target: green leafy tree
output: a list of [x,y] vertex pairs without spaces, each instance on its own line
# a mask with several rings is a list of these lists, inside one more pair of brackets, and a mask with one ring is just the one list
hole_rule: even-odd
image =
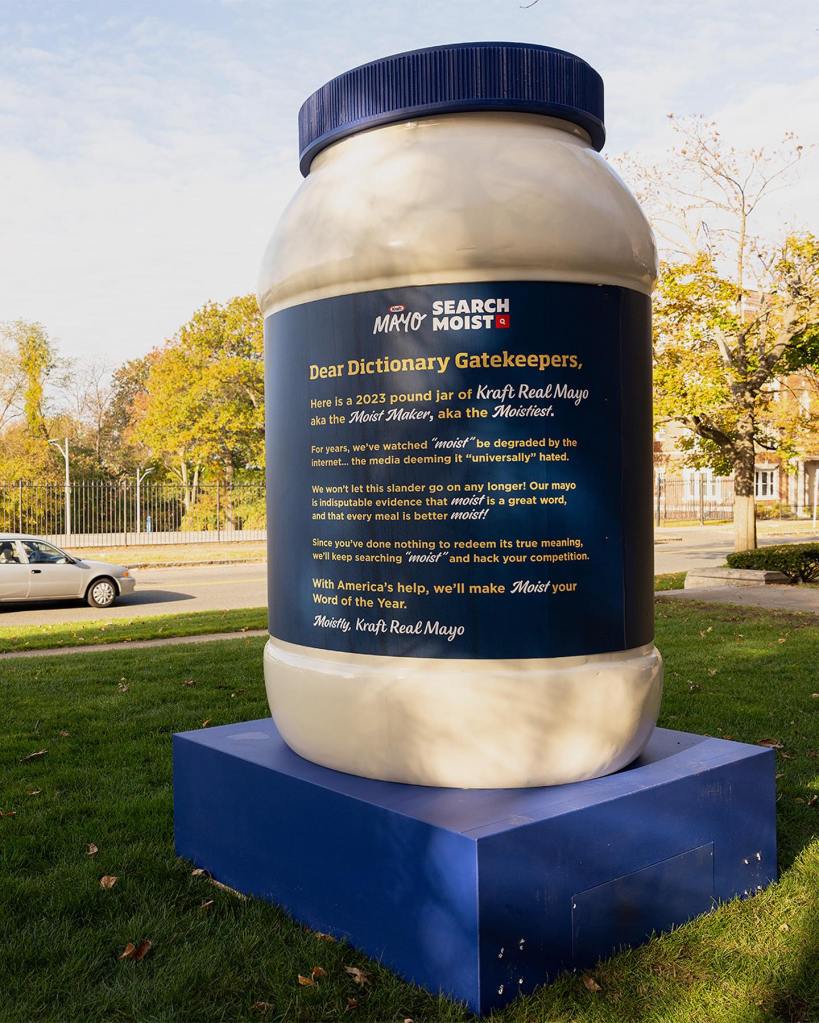
[[187,509],[194,501],[202,474],[206,468],[216,477],[232,483],[236,470],[263,464],[264,434],[263,323],[254,295],[237,297],[224,304],[207,303],[165,345],[148,357],[148,372],[143,393],[136,398],[132,436],[183,483]]
[[118,476],[133,475],[137,468],[151,462],[151,454],[135,435],[134,426],[138,422],[144,402],[151,363],[150,355],[126,361],[111,374],[111,386],[107,414],[108,439],[106,457],[106,465],[110,473]]
[[657,231],[676,260],[663,264],[655,304],[655,405],[658,422],[676,421],[691,431],[686,446],[689,462],[735,475],[734,517],[736,550],[756,547],[755,464],[757,451],[768,449],[787,455],[809,424],[803,416],[782,417],[773,399],[787,373],[810,372],[817,363],[817,322],[819,318],[819,248],[813,234],[793,235],[774,246],[765,246],[750,230],[760,205],[800,159],[804,148],[789,134],[779,150],[754,149],[741,151],[727,144],[715,124],[699,119],[675,123],[681,142],[664,166],[648,168],[625,162],[623,172],[633,180]]
[[797,406],[793,415],[783,416],[778,383],[785,375],[819,366],[819,352],[816,341],[819,316],[819,243],[810,235],[788,238],[773,265],[767,293],[738,302],[736,284],[720,275],[711,256],[703,253],[689,263],[664,265],[662,269],[655,304],[655,415],[660,422],[677,421],[690,429],[690,439],[685,443],[691,463],[710,466],[722,474],[735,474],[735,544],[737,551],[755,547],[754,482],[756,454],[759,449],[789,454],[815,426],[814,416]]
[[54,347],[42,325],[21,320],[3,325],[1,333],[0,360],[3,370],[3,380],[0,386],[0,405],[3,415],[0,425],[5,425],[0,441],[0,477],[6,480],[27,479],[46,479],[55,474],[55,462],[48,444],[49,432],[46,386],[50,377],[59,364]]

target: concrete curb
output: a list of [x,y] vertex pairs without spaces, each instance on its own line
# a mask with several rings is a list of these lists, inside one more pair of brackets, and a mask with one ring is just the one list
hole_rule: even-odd
[[124,566],[130,569],[157,569],[187,567],[200,567],[247,564],[254,565],[266,565],[266,561],[261,561],[257,558],[252,559],[226,559],[222,560],[153,562],[129,563]]

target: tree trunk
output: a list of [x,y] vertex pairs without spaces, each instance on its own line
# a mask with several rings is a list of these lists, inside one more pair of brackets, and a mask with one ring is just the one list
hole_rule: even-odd
[[187,514],[190,510],[191,503],[188,482],[188,469],[187,464],[184,459],[180,459],[180,466],[179,475],[182,486],[182,494],[184,513]]
[[755,452],[753,440],[753,424],[749,423],[739,429],[739,440],[736,445],[736,458],[734,468],[734,522],[735,536],[734,549],[739,552],[757,547],[755,503]]
[[225,521],[226,529],[233,530],[236,528],[233,487],[234,479],[234,467],[231,459],[229,457],[225,463]]

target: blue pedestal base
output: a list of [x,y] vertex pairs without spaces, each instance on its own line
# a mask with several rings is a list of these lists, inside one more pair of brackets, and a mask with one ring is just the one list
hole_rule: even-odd
[[588,967],[620,946],[634,945],[710,909],[716,902],[753,893],[776,877],[774,755],[772,750],[657,728],[643,756],[627,769],[601,779],[553,788],[469,791],[426,788],[367,780],[322,768],[295,755],[284,743],[269,719],[174,735],[175,834],[177,851],[230,887],[277,903],[309,927],[341,937],[425,988],[442,991],[482,1014],[553,977],[560,969]]

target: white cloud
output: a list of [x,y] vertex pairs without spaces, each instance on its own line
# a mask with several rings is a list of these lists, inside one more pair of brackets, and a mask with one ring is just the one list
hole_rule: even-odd
[[[605,74],[611,152],[628,148],[648,157],[659,155],[672,141],[665,114],[698,112],[718,117],[727,135],[741,144],[777,141],[784,127],[795,127],[807,142],[819,137],[819,81],[810,65],[817,34],[798,0],[784,0],[774,9],[755,3],[672,0],[661,7],[636,0],[591,0],[581,11],[567,0],[544,0],[526,12],[517,0],[416,0],[411,9],[374,0],[316,0],[308,6],[281,0],[232,0],[147,4],[121,15],[88,1],[71,6],[45,3],[39,17],[14,24],[0,52],[0,319],[23,317],[43,321],[68,354],[96,353],[110,363],[142,353],[168,336],[203,302],[253,289],[259,257],[278,214],[298,183],[295,112],[307,93],[337,72],[389,52],[458,39],[526,38],[576,51]],[[776,231],[783,222],[817,229],[816,162],[812,154],[794,185],[767,207],[765,230]]]

